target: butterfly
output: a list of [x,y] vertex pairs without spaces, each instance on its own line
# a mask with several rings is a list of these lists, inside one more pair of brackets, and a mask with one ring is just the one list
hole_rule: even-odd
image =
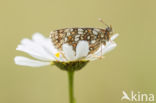
[[[110,41],[110,37],[112,34],[112,27],[111,25],[109,26],[105,24],[108,27],[104,28],[75,28],[77,27],[73,28],[68,28],[60,29],[53,31],[50,33],[50,37],[52,41],[52,42],[57,49],[62,50],[62,45],[66,43],[67,43],[72,46],[74,51],[76,51],[76,48],[79,41],[87,41],[89,45],[89,54],[91,54],[98,50],[101,45],[106,45],[107,41]],[[101,22],[103,22],[102,20]]]

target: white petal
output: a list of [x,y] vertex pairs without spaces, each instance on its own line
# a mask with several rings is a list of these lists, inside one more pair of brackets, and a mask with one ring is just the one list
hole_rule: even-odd
[[44,47],[46,51],[50,53],[50,54],[54,54],[58,52],[57,50],[52,43],[50,38],[45,38],[42,34],[38,33],[36,33],[32,36],[32,40],[37,44]]
[[[115,42],[111,41],[112,42],[108,42],[110,43],[105,46],[103,44],[102,55],[103,55],[114,49],[117,45]],[[96,54],[100,56],[102,54],[98,53]]]
[[37,42],[43,44],[41,42],[45,40],[46,39],[42,34],[37,32],[38,33],[34,33],[32,37],[32,41],[33,40]]
[[[28,44],[26,45],[21,44],[17,46],[19,47],[16,48],[16,50],[22,51],[26,53],[27,53],[33,57],[41,60],[50,61],[54,60],[54,59],[46,55],[46,52],[44,52],[43,48],[38,46],[35,44],[30,42],[29,46]],[[26,39],[25,39],[22,41],[26,41]]]
[[[50,61],[55,60],[53,53],[49,53],[51,52],[47,50],[46,44],[49,45],[50,40],[48,40],[45,38],[40,34],[35,34],[34,37],[35,35],[35,39],[36,41],[34,41],[28,39],[24,39],[22,40],[20,46],[19,44],[16,50],[22,51],[27,53],[32,56],[38,59]],[[38,41],[37,43],[37,39]],[[53,51],[55,51],[54,49]],[[43,44],[45,45],[42,45]],[[52,45],[51,46],[52,48]]]
[[72,46],[71,46],[68,44],[63,44],[63,48],[62,46],[64,54],[66,58],[70,61],[71,61],[76,59],[74,50],[73,50]]
[[92,55],[90,55],[90,56],[86,58],[86,60],[93,61],[101,57],[96,57]]
[[[111,41],[112,42],[107,42],[107,44],[106,45],[102,45],[102,55],[103,55],[114,49],[117,45],[115,42]],[[101,48],[99,48],[99,49],[95,54],[95,55],[100,56],[101,56]]]
[[48,65],[52,64],[49,62],[45,62],[34,60],[21,56],[16,56],[14,59],[15,63],[18,65],[28,66],[33,67],[39,67]]
[[[111,42],[107,42],[106,45],[101,45],[101,47],[94,54],[91,54],[85,59],[90,60],[92,61],[98,59],[100,56],[102,56],[112,50],[118,45],[114,42],[112,40]],[[102,47],[102,48],[101,48]],[[102,49],[102,50],[101,50]]]
[[[108,43],[106,46],[102,45],[102,55],[106,54],[107,53],[115,48],[117,44],[113,42],[112,43]],[[101,48],[99,48],[99,50],[94,54],[97,56],[101,56]]]
[[116,39],[119,35],[120,34],[114,34],[111,38],[112,41]]
[[59,52],[58,51],[54,46],[50,38],[47,38],[43,36],[43,35],[39,33],[35,33],[32,37],[33,41],[37,44],[45,48],[43,49],[54,58],[60,61],[64,61],[64,58],[60,58],[62,57],[60,53],[60,57],[58,58],[55,57],[55,54]]
[[89,45],[87,41],[79,41],[79,42],[76,48],[76,57],[77,59],[82,58],[87,56],[89,51]]

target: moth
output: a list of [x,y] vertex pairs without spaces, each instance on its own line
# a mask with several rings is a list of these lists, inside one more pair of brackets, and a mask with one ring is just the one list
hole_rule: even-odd
[[[112,34],[112,27],[111,25],[109,26],[105,24],[106,26],[106,28],[66,28],[53,31],[50,33],[50,37],[54,45],[57,49],[62,50],[62,45],[66,43],[67,43],[72,46],[74,51],[76,51],[76,48],[79,41],[87,41],[89,45],[89,54],[92,54],[99,49],[99,48],[102,44],[105,45],[106,45],[107,41],[110,41],[110,38]],[[100,21],[103,23],[105,23],[102,20]]]

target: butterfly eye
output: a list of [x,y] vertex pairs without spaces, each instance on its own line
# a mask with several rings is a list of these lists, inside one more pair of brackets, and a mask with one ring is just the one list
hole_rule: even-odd
[[112,32],[112,28],[111,27],[107,27],[106,30],[108,32]]

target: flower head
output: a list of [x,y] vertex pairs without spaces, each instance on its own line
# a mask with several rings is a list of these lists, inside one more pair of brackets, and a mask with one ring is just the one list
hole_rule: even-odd
[[74,103],[75,98],[74,96],[73,89],[74,71],[82,69],[89,61],[92,61],[102,57],[104,54],[110,51],[115,48],[117,44],[113,41],[118,35],[119,34],[110,35],[112,34],[112,30],[111,26],[107,26],[107,28],[106,29],[92,28],[72,28],[62,29],[51,32],[50,37],[50,38],[45,37],[41,34],[39,33],[35,33],[32,37],[32,39],[26,39],[28,38],[23,39],[19,45],[17,46],[16,50],[24,52],[28,54],[34,58],[35,59],[31,59],[26,57],[20,56],[16,56],[15,59],[15,63],[18,65],[37,67],[49,65],[53,64],[60,68],[60,69],[65,70],[68,72],[69,84],[69,94],[70,100],[69,98],[70,103]]
[[117,34],[113,35],[108,42],[107,40],[104,46],[104,44],[99,45],[98,49],[97,49],[92,53],[91,54],[90,46],[89,42],[88,42],[84,40],[79,40],[76,45],[74,49],[70,43],[62,43],[62,44],[59,48],[57,47],[55,42],[51,42],[51,39],[47,37],[45,37],[41,34],[39,33],[35,33],[34,35],[33,33],[32,39],[26,39],[28,38],[23,39],[19,45],[17,46],[16,50],[24,52],[28,54],[34,58],[35,59],[31,59],[23,56],[16,56],[14,60],[17,65],[20,65],[34,67],[46,66],[47,65],[56,64],[57,67],[58,65],[58,63],[65,63],[68,67],[67,63],[72,62],[74,66],[75,65],[74,62],[78,61],[78,62],[83,64],[83,62],[86,61],[84,64],[86,64],[86,62],[95,60],[102,56],[109,51],[115,48],[116,47],[116,43],[113,40],[119,35]]

